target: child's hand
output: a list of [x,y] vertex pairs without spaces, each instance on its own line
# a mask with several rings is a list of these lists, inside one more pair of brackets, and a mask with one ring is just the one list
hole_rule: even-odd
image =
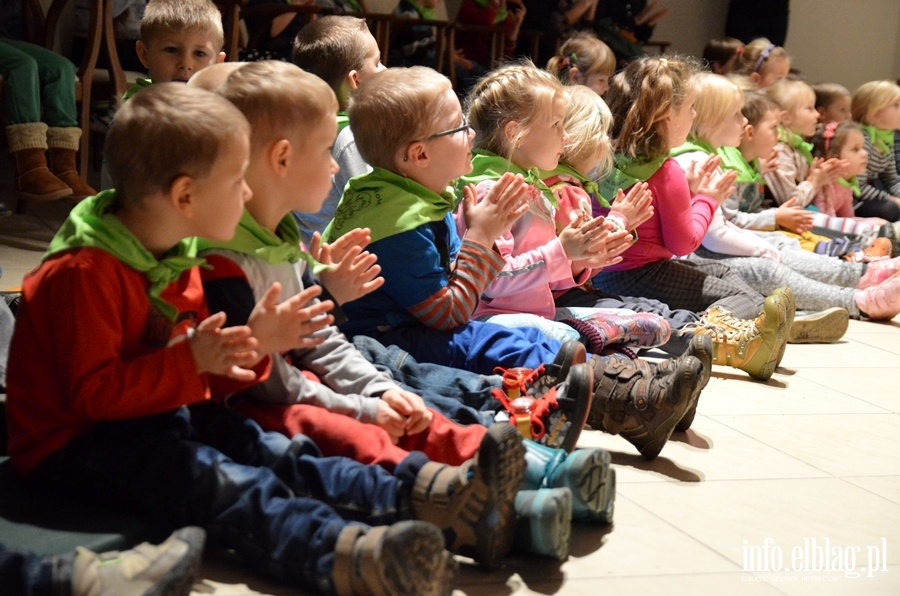
[[406,419],[392,408],[388,403],[381,399],[378,399],[378,409],[375,421],[375,425],[386,431],[390,437],[393,444],[397,444],[399,440],[405,433],[405,427]]
[[275,282],[267,291],[254,308],[249,317],[248,324],[259,344],[257,351],[261,354],[279,354],[292,349],[304,349],[313,347],[323,342],[324,338],[307,337],[333,323],[334,317],[328,313],[334,306],[332,301],[328,300],[304,306],[321,294],[322,288],[315,285],[278,304],[281,293],[281,285]]
[[353,230],[342,236],[332,244],[322,243],[320,233],[314,233],[309,251],[317,261],[330,267],[319,273],[319,277],[338,304],[344,304],[372,292],[383,285],[385,279],[379,276],[381,269],[377,262],[378,256],[363,250],[371,240],[369,228]]
[[693,161],[684,172],[692,195],[700,192],[699,187],[703,180],[709,178],[719,168],[720,162],[720,158],[716,155],[709,155],[704,161]]
[[485,246],[491,246],[496,238],[508,230],[513,223],[527,211],[528,206],[524,199],[529,187],[521,175],[505,173],[496,182],[481,202],[476,203],[477,198],[474,186],[470,184],[463,188],[463,215],[467,230],[466,237]]
[[576,246],[571,254],[576,255],[569,257],[572,262],[572,268],[573,276],[577,276],[585,268],[599,269],[612,264],[618,263],[622,260],[619,255],[629,248],[633,239],[630,233],[624,230],[615,230],[601,217],[580,222],[574,219],[559,236],[568,257],[570,249],[566,247],[566,243],[573,242]]
[[260,360],[257,351],[258,341],[251,334],[251,329],[247,326],[239,326],[222,328],[226,320],[225,312],[219,312],[205,319],[198,325],[194,334],[189,340],[191,351],[199,374],[208,373],[229,377],[238,381],[251,382],[256,379],[256,373],[243,367],[251,366]]
[[630,229],[634,229],[652,217],[654,210],[652,206],[652,191],[650,191],[646,182],[642,182],[633,185],[626,194],[622,189],[618,189],[616,198],[611,205],[611,209],[624,216],[628,223]]
[[771,155],[766,160],[759,160],[759,171],[762,176],[770,172],[778,170],[779,164],[778,160],[779,152],[777,145],[773,150]]
[[699,182],[696,194],[703,194],[715,200],[720,206],[735,190],[734,183],[737,176],[737,171],[733,170],[721,171],[723,170],[714,170],[705,174]]
[[841,177],[844,171],[848,166],[847,161],[835,158],[831,158],[827,160],[820,158],[815,158],[811,165],[807,180],[817,189],[832,183]]
[[433,412],[427,408],[422,398],[414,393],[400,389],[392,389],[382,393],[381,400],[386,403],[397,413],[405,418],[404,429],[406,434],[417,434],[425,430],[433,420]]
[[792,197],[775,210],[775,220],[777,225],[788,230],[801,234],[811,229],[813,225],[814,214],[810,211],[803,208],[796,204],[796,197]]

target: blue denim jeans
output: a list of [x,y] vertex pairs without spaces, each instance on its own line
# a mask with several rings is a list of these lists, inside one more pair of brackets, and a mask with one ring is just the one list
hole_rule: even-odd
[[390,374],[401,387],[420,395],[428,406],[433,408],[452,420],[461,424],[482,424],[489,427],[493,422],[495,411],[502,409],[502,404],[492,397],[491,389],[503,386],[500,375],[483,375],[459,369],[431,363],[419,363],[408,353],[397,346],[385,346],[371,337],[358,335],[351,341],[363,356],[380,370]]
[[58,556],[39,556],[32,552],[13,550],[0,543],[0,586],[5,594],[28,594],[34,596],[63,596],[71,594],[71,586],[74,558],[73,554]]
[[485,375],[493,374],[495,367],[500,366],[505,368],[518,367],[535,368],[544,363],[552,362],[560,348],[560,342],[545,335],[537,329],[531,328],[510,329],[490,322],[471,321],[463,326],[449,331],[440,331],[420,325],[411,325],[371,335],[384,345],[396,345],[414,357],[417,361],[440,364]]
[[210,544],[232,549],[253,569],[290,585],[332,593],[333,552],[339,532],[353,520],[372,525],[387,524],[409,517],[409,491],[419,469],[428,459],[416,451],[399,464],[393,476],[378,466],[367,466],[342,457],[321,458],[315,445],[303,436],[291,438],[262,431],[256,423],[215,404],[206,403],[148,417],[104,423],[51,456],[38,467],[35,474],[55,490],[69,490],[83,498],[152,516],[173,529],[190,524],[206,528]]

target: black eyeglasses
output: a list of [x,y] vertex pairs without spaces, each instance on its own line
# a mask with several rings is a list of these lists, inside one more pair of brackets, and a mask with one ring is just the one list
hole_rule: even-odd
[[433,134],[421,139],[412,142],[422,142],[435,139],[440,137],[452,135],[460,132],[467,131],[471,128],[468,121],[467,117],[464,115],[462,119],[462,125],[458,127]]

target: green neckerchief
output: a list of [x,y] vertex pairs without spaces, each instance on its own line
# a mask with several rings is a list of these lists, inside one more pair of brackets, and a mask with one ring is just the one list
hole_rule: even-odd
[[537,187],[548,201],[556,208],[557,200],[554,194],[543,181],[540,173],[536,168],[526,171],[509,160],[491,152],[477,149],[473,153],[472,163],[473,171],[459,179],[456,186],[458,196],[462,197],[462,188],[468,184],[477,184],[486,180],[497,180],[505,173],[521,174],[526,182]]
[[280,221],[274,233],[260,225],[245,208],[232,240],[225,242],[217,242],[201,239],[197,242],[200,251],[219,248],[259,258],[271,265],[287,263],[295,263],[301,259],[305,261],[315,270],[320,264],[302,247],[298,226],[293,216],[289,214]]
[[860,127],[868,136],[873,146],[883,154],[889,154],[893,148],[894,140],[894,131],[881,129],[875,127],[870,125],[860,125]]
[[853,193],[854,197],[858,197],[861,192],[857,176],[853,176],[851,180],[848,180],[844,178],[839,178],[836,182],[840,185],[851,189]]
[[649,161],[643,158],[633,158],[617,153],[615,160],[615,168],[611,174],[600,183],[600,192],[603,198],[611,203],[616,197],[618,189],[626,190],[638,182],[643,182],[649,179],[664,163],[668,159],[668,155],[663,155]]
[[442,194],[437,194],[411,179],[399,175],[383,168],[375,167],[372,172],[352,178],[348,182],[333,218],[326,228],[322,238],[327,242],[332,242],[351,230],[358,228],[370,228],[372,242],[414,229],[422,225],[443,220],[456,204],[456,198],[449,186]]
[[426,7],[421,5],[421,3],[414,0],[406,0],[407,5],[408,4],[417,12],[421,19],[426,20],[435,20],[435,9],[431,7]]
[[134,84],[124,92],[123,97],[123,101],[128,100],[140,91],[152,85],[152,80],[148,78],[138,78]]
[[701,152],[708,155],[716,153],[716,150],[708,143],[696,137],[688,139],[684,144],[671,150],[669,156],[674,157],[691,152]]
[[342,9],[346,6],[353,12],[362,12],[360,4],[355,0],[339,0],[338,4],[340,4]]
[[[505,5],[503,7],[499,8],[493,22],[495,25],[500,23],[504,21],[508,16],[508,10]],[[482,8],[488,8],[490,0],[474,0],[475,4]]]
[[[556,169],[551,171],[537,170],[545,184],[547,180],[553,177],[561,175],[569,176],[576,179],[587,193],[598,200],[601,205],[605,207],[610,207],[609,203],[600,195],[599,188],[599,184],[586,176],[569,164],[561,162]],[[552,192],[554,187],[550,187]]]
[[86,198],[76,205],[52,240],[47,251],[43,257],[44,261],[61,252],[77,248],[95,248],[107,252],[129,267],[144,274],[151,283],[147,293],[151,303],[170,321],[174,321],[179,312],[174,306],[162,300],[160,295],[165,288],[180,277],[183,272],[204,263],[203,259],[196,258],[197,250],[196,239],[186,239],[171,248],[159,262],[110,210],[116,205],[115,190],[106,190],[95,196]]
[[735,170],[737,173],[736,183],[753,183],[761,185],[765,185],[764,179],[758,170],[756,165],[757,159],[752,163],[748,163],[738,147],[721,147],[715,152],[720,156],[722,169]]
[[806,160],[810,165],[814,159],[812,153],[813,147],[812,143],[807,142],[799,135],[783,127],[779,127],[779,140],[789,145],[794,149],[802,154]]
[[337,132],[339,133],[345,128],[349,125],[349,119],[346,112],[339,112],[337,115]]

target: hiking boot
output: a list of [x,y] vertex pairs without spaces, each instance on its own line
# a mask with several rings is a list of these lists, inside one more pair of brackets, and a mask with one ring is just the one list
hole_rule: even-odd
[[495,568],[511,548],[515,530],[514,500],[523,483],[525,471],[524,449],[521,436],[515,428],[506,424],[495,424],[488,429],[475,457],[459,466],[427,462],[418,473],[412,491],[412,509],[414,519],[431,522],[446,533],[447,547],[452,552],[471,557],[488,569]]
[[891,277],[900,271],[900,258],[893,258],[874,261],[866,265],[866,270],[856,287],[858,289],[865,289],[879,284]]
[[694,382],[702,373],[702,364],[693,355],[678,360],[674,370],[659,372],[652,363],[624,358],[593,358],[595,385],[594,399],[588,421],[593,428],[613,434],[619,434],[634,445],[647,460],[657,457],[674,430],[675,426],[684,416],[690,406]]
[[205,531],[197,527],[187,527],[176,531],[166,540],[158,545],[143,543],[130,550],[122,552],[114,551],[98,554],[83,547],[77,547],[73,566],[72,593],[84,596],[92,596],[112,594],[148,594],[189,595],[200,564],[205,540]]
[[858,292],[855,297],[855,302],[862,315],[874,320],[884,320],[891,319],[900,312],[900,272],[882,283]]
[[442,533],[435,525],[422,521],[401,521],[388,526],[369,527],[356,524],[347,525],[339,534],[335,548],[332,576],[335,593],[342,596],[377,594],[396,595],[400,596],[411,594],[448,595],[452,593],[458,565],[452,555],[444,549],[444,538]]
[[713,342],[713,364],[732,366],[745,371],[754,379],[765,381],[769,379],[783,356],[788,334],[795,314],[793,295],[788,289],[778,289],[765,299],[763,312],[754,320],[737,319],[728,312],[717,307],[711,307],[699,322],[691,324],[685,328],[693,328],[695,334],[709,335]]
[[582,521],[597,521],[603,523],[611,523],[614,508],[615,494],[615,472],[611,465],[611,456],[606,450],[599,448],[588,448],[578,449],[567,455],[564,451],[544,447],[531,441],[524,441],[526,462],[525,489],[558,488],[569,488],[573,494],[572,519]]
[[695,357],[702,365],[701,375],[694,382],[694,389],[691,395],[692,403],[682,418],[676,425],[675,430],[683,432],[689,429],[695,417],[700,393],[707,385],[711,374],[712,356],[713,349],[712,340],[708,335],[700,334],[694,334],[686,351],[677,359],[670,359],[659,363],[658,370],[666,371],[677,368],[679,361],[689,356]]
[[572,492],[567,488],[546,488],[534,490],[522,490],[516,495],[515,506],[517,517],[515,537],[515,549],[525,552],[544,555],[563,560],[568,556],[571,537],[572,503]]
[[575,341],[564,343],[553,363],[542,365],[536,369],[517,368],[505,369],[498,367],[495,371],[503,377],[503,389],[492,389],[492,395],[503,404],[509,414],[511,424],[520,430],[524,437],[552,448],[571,451],[575,446],[586,421],[591,402],[593,382],[590,369],[584,366],[586,352],[583,345]]
[[849,323],[849,314],[846,309],[839,307],[834,307],[825,310],[808,314],[795,316],[794,320],[789,330],[788,343],[833,343],[841,339],[848,329]]

